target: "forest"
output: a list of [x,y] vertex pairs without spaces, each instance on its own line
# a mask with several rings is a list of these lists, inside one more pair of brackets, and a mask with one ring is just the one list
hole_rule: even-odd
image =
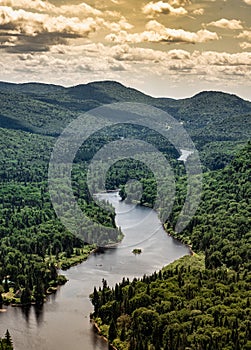
[[[174,173],[176,195],[171,215],[164,225],[168,234],[191,246],[194,254],[178,261],[149,276],[145,276],[140,280],[129,281],[125,279],[111,289],[104,280],[102,289],[94,291],[91,297],[94,307],[93,318],[103,333],[117,349],[144,350],[203,349],[251,349],[250,328],[250,193],[250,133],[251,103],[236,96],[217,92],[203,92],[191,98],[180,100],[153,98],[115,82],[106,81],[66,88],[43,84],[18,84],[0,83],[1,112],[0,119],[0,304],[41,305],[46,299],[46,295],[55,291],[59,285],[66,283],[66,277],[59,275],[59,269],[65,269],[86,259],[96,246],[88,244],[92,236],[98,233],[101,245],[119,243],[124,236],[115,226],[115,211],[107,202],[101,208],[93,199],[86,182],[88,164],[92,158],[105,144],[128,137],[133,142],[138,139],[151,143],[164,154]],[[176,159],[181,155],[173,146],[157,133],[146,128],[122,123],[110,129],[105,128],[88,139],[77,152],[72,169],[72,186],[77,203],[95,224],[91,229],[89,225],[83,226],[81,238],[68,231],[57,217],[51,201],[48,185],[48,167],[52,150],[56,140],[64,128],[81,113],[104,104],[127,101],[143,103],[159,108],[173,115],[186,129],[199,152],[203,171],[203,188],[201,204],[185,231],[178,233],[173,230],[185,199],[187,180],[184,164]],[[128,201],[135,201],[140,205],[154,207],[157,185],[151,170],[141,162],[131,159],[117,161],[108,171],[105,184],[107,190],[120,189],[121,199]],[[92,183],[93,189],[99,190],[100,174],[103,170],[101,163]],[[0,340],[0,349],[11,349],[11,341],[8,334]],[[169,193],[164,185],[160,191],[164,204]],[[136,179],[138,184],[132,184],[130,191],[126,185],[130,179]],[[164,216],[166,207],[156,208],[160,216]],[[71,210],[66,206],[66,215],[71,218]],[[108,229],[103,233],[99,230],[100,224]],[[143,191],[140,199],[139,183]]]
[[[67,231],[56,215],[52,206],[48,189],[47,177],[49,159],[52,143],[52,138],[29,133],[24,131],[0,129],[1,138],[0,169],[0,178],[1,182],[0,193],[0,274],[0,289],[2,297],[2,302],[8,303],[29,304],[34,301],[38,304],[43,303],[46,294],[53,291],[57,286],[65,283],[66,279],[62,276],[58,276],[58,267],[65,269],[78,262],[84,261],[95,247],[85,244],[84,237],[80,238]],[[77,179],[82,178],[83,170],[76,167],[73,177],[73,188],[80,206],[94,219],[114,229],[114,213],[111,207],[109,213],[104,209],[100,209],[94,202],[90,202],[82,180]],[[118,236],[113,238],[117,240]]]
[[173,218],[166,225],[167,231],[192,247],[194,255],[182,258],[150,276],[145,276],[141,279],[130,281],[125,279],[111,289],[104,280],[103,287],[98,290],[95,288],[91,298],[94,308],[93,318],[102,332],[118,350],[126,349],[147,350],[196,349],[200,350],[229,349],[251,349],[251,310],[250,306],[251,294],[250,286],[251,278],[250,260],[251,244],[250,237],[251,229],[250,225],[251,209],[250,199],[251,187],[250,183],[251,175],[250,161],[251,157],[251,142],[245,147],[224,170],[204,174],[204,186],[202,203],[186,231],[181,234],[174,233],[171,226],[175,221],[175,212],[180,209],[178,205],[174,208]]

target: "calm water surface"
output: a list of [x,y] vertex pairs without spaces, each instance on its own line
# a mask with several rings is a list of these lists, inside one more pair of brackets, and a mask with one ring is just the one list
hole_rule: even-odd
[[[116,248],[108,250],[104,253],[91,255],[86,262],[63,272],[69,280],[66,285],[60,288],[55,295],[50,296],[41,311],[33,307],[25,311],[20,308],[6,307],[7,312],[0,312],[0,336],[4,334],[8,327],[14,341],[15,350],[107,350],[107,344],[93,332],[89,319],[89,315],[92,310],[92,306],[89,300],[89,295],[93,290],[94,286],[99,286],[104,277],[111,286],[120,280],[125,276],[130,278],[143,276],[145,274],[150,274],[171,262],[189,253],[189,249],[166,234],[155,212],[151,209],[132,205],[120,201],[117,193],[109,193],[98,196],[102,199],[108,200],[116,208],[116,222],[121,228],[125,236],[121,244]],[[142,254],[136,256],[131,252],[135,248],[142,248]]]

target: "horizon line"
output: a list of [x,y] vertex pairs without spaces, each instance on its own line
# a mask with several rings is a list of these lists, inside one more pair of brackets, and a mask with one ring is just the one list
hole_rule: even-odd
[[235,96],[245,101],[251,102],[251,96],[249,100],[249,98],[245,98],[235,93],[218,89],[214,90],[208,89],[203,90],[199,90],[198,92],[182,97],[175,97],[165,96],[159,95],[161,96],[155,96],[145,92],[140,89],[134,87],[118,81],[116,80],[109,79],[106,79],[102,80],[93,80],[86,83],[82,83],[74,85],[68,85],[45,82],[35,81],[16,82],[0,80],[0,84],[21,85],[35,84],[42,85],[52,86],[66,88],[64,89],[68,89],[80,86],[84,86],[97,83],[105,83],[109,82],[111,83],[115,83],[129,89],[135,90],[149,97],[156,99],[167,99],[180,100],[189,99],[194,97],[202,93],[221,93],[226,94],[231,96]]

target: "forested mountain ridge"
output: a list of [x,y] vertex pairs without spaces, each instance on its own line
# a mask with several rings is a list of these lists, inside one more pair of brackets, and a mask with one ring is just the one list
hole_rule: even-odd
[[112,81],[102,81],[65,88],[61,86],[36,83],[15,84],[0,82],[0,97],[1,101],[0,120],[0,127],[16,129],[44,135],[55,136],[59,135],[69,122],[76,118],[79,114],[104,104],[118,102],[135,102],[148,104],[166,111],[183,124],[200,152],[203,163],[207,168],[216,169],[224,167],[232,158],[235,153],[236,147],[240,147],[250,138],[251,128],[251,102],[243,100],[237,96],[215,91],[204,91],[190,98],[178,100],[167,98],[155,98],[146,95],[134,89],[126,87],[119,83]]

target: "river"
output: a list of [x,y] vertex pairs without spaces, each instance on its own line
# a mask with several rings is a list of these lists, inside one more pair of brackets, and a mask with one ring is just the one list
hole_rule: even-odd
[[[107,350],[107,345],[103,339],[94,333],[88,316],[93,309],[88,296],[93,290],[94,286],[100,286],[103,278],[107,280],[109,284],[113,285],[124,277],[140,277],[146,274],[150,274],[171,262],[185,255],[190,253],[188,247],[169,237],[163,229],[156,213],[151,209],[121,202],[117,193],[100,194],[101,199],[107,200],[115,206],[116,216],[116,224],[120,226],[125,236],[120,245],[116,248],[106,250],[105,253],[93,254],[84,262],[63,272],[69,280],[66,285],[62,286],[54,295],[49,296],[41,311],[32,306],[29,311],[25,311],[18,307],[5,307],[0,314],[0,337],[4,334],[8,328],[14,341],[15,350]],[[143,252],[139,255],[134,255],[131,251],[135,248],[141,248]]]

